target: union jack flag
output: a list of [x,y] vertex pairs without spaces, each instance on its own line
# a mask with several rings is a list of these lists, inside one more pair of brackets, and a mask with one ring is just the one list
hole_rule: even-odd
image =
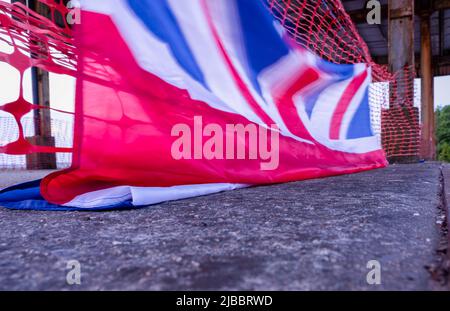
[[[261,0],[83,0],[81,22],[76,29],[76,44],[80,53],[77,86],[74,158],[71,169],[49,175],[40,182],[9,189],[0,194],[0,204],[11,208],[60,209],[96,209],[146,205],[163,201],[190,197],[252,185],[292,181],[361,171],[386,166],[386,161],[378,136],[372,132],[367,90],[371,82],[371,70],[367,64],[340,65],[327,62],[293,43],[281,29]],[[199,115],[205,124],[217,124],[224,127],[228,124],[258,125],[279,132],[279,166],[272,170],[260,170],[261,159],[176,159],[170,154],[173,141],[171,130],[177,124],[193,124]],[[236,149],[247,142],[246,138],[236,141]],[[230,133],[223,131],[223,142]]]

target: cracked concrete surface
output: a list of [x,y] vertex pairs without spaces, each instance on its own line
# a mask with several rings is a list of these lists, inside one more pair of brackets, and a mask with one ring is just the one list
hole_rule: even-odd
[[[417,290],[438,289],[425,268],[433,262],[440,239],[439,227],[436,223],[440,186],[440,164],[394,165],[384,169],[344,176],[245,189],[196,198],[160,204],[137,210],[106,212],[25,212],[0,209],[0,290],[113,290],[358,290]],[[0,171],[0,187],[32,179],[42,173],[11,171]],[[81,285],[71,286],[66,284],[67,260],[77,259],[81,264]],[[369,285],[366,281],[368,260],[378,260],[381,264],[382,285]]]

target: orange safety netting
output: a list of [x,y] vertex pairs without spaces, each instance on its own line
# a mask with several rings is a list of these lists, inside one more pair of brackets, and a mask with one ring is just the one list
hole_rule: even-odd
[[[383,146],[388,158],[405,157],[417,157],[419,152],[420,130],[418,109],[414,107],[414,70],[407,68],[391,74],[385,66],[378,65],[373,60],[366,44],[357,31],[355,26],[339,0],[265,0],[269,8],[289,33],[298,43],[324,58],[335,63],[368,63],[372,66],[373,82],[370,89],[369,96],[374,131],[381,136]],[[76,65],[76,54],[72,41],[71,30],[66,19],[68,9],[62,0],[37,0],[41,5],[45,5],[48,12],[47,17],[41,16],[20,3],[11,4],[0,1],[0,62],[4,62],[17,69],[22,81],[26,70],[33,66],[51,72],[73,75]],[[50,153],[70,153],[72,147],[67,142],[67,137],[72,137],[70,126],[62,125],[56,120],[52,120],[52,136],[56,136],[55,146],[39,145],[25,136],[35,134],[26,130],[27,115],[36,110],[43,109],[54,109],[25,100],[23,83],[20,81],[20,94],[17,100],[6,103],[0,103],[0,167],[9,166],[2,154],[21,155],[39,152]],[[1,46],[8,46],[7,52]],[[66,126],[64,130],[57,128]]]
[[[65,128],[66,124],[61,124],[58,119],[51,120],[52,131],[56,139],[54,145],[44,144],[38,144],[38,140],[26,139],[36,134],[34,128],[37,123],[34,119],[39,118],[35,111],[51,109],[47,106],[38,104],[26,99],[25,95],[24,76],[27,70],[33,67],[59,74],[73,74],[76,64],[76,57],[72,43],[71,28],[65,23],[61,23],[69,10],[62,4],[49,0],[39,0],[47,9],[52,19],[46,18],[34,12],[19,2],[11,4],[0,1],[0,51],[0,61],[8,64],[16,69],[20,76],[18,98],[14,101],[0,104],[0,154],[12,155],[8,157],[0,157],[0,167],[16,166],[17,158],[15,156],[34,153],[71,153],[71,145],[64,136],[72,128]],[[54,18],[58,18],[60,26],[56,25]],[[13,163],[3,163],[8,161]]]
[[366,43],[359,34],[352,20],[339,0],[267,0],[271,9],[287,31],[294,37],[299,44],[311,50],[316,54],[329,61],[341,64],[366,63],[370,64],[372,68],[373,82],[369,91],[369,99],[372,117],[375,132],[381,135],[382,145],[388,158],[395,159],[401,157],[416,158],[419,154],[420,134],[419,111],[414,105],[417,95],[414,88],[415,70],[410,67],[406,67],[394,73],[389,72],[387,66],[377,64],[373,61]]

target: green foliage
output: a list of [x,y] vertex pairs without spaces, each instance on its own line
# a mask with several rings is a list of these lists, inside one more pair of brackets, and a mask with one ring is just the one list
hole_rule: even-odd
[[436,121],[437,125],[436,136],[438,144],[437,149],[438,156],[438,160],[448,162],[450,162],[450,106],[446,106],[443,108],[439,108],[436,112]]
[[450,144],[446,142],[444,142],[438,146],[438,157],[439,161],[450,162]]

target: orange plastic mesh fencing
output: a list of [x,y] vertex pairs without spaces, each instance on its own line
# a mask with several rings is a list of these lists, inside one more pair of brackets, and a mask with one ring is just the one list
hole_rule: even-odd
[[[413,106],[417,95],[414,90],[414,69],[406,68],[395,73],[390,73],[385,66],[378,65],[373,60],[366,44],[339,0],[260,0],[266,2],[268,7],[296,42],[325,59],[338,64],[367,63],[372,67],[373,82],[369,91],[369,98],[373,130],[380,135],[383,147],[388,158],[405,157],[417,157],[419,152],[420,132],[418,109]],[[20,81],[22,81],[26,70],[34,66],[46,71],[72,75],[76,65],[76,55],[72,42],[71,29],[67,23],[68,10],[63,0],[38,0],[48,11],[47,17],[41,16],[20,3],[9,4],[0,0],[0,61],[8,64],[16,69],[20,74]],[[56,113],[54,109],[35,104],[25,99],[23,82],[20,82],[20,93],[18,99],[5,103],[0,103],[0,167],[25,167],[25,155],[42,152],[58,153],[58,160],[62,166],[70,164],[70,155],[73,133],[71,116],[63,112]],[[51,134],[54,139],[49,145],[42,140],[26,138],[35,135],[36,111],[52,110]]]
[[323,58],[332,62],[341,64],[368,63],[372,68],[373,82],[369,91],[369,100],[374,130],[381,138],[383,147],[388,158],[394,160],[401,157],[413,159],[419,157],[420,132],[419,111],[414,104],[418,102],[418,95],[415,91],[414,85],[415,69],[410,67],[406,67],[394,73],[389,72],[387,66],[376,64],[372,58],[366,43],[359,34],[352,20],[339,0],[266,0],[270,9],[288,32],[298,43]]
[[[15,69],[10,76],[17,77],[18,91],[17,98],[10,101],[0,103],[0,168],[23,168],[33,157],[24,156],[39,153],[57,154],[56,158],[60,167],[69,165],[71,157],[73,122],[73,115],[67,112],[52,109],[46,105],[34,104],[32,99],[26,96],[25,76],[32,67],[38,68],[44,72],[51,72],[59,74],[73,74],[76,64],[76,57],[72,43],[71,30],[65,19],[68,10],[62,1],[46,0],[39,0],[39,5],[48,12],[47,17],[43,17],[28,8],[20,2],[12,4],[0,1],[0,61]],[[42,114],[51,116],[51,138],[39,137],[38,120]]]

